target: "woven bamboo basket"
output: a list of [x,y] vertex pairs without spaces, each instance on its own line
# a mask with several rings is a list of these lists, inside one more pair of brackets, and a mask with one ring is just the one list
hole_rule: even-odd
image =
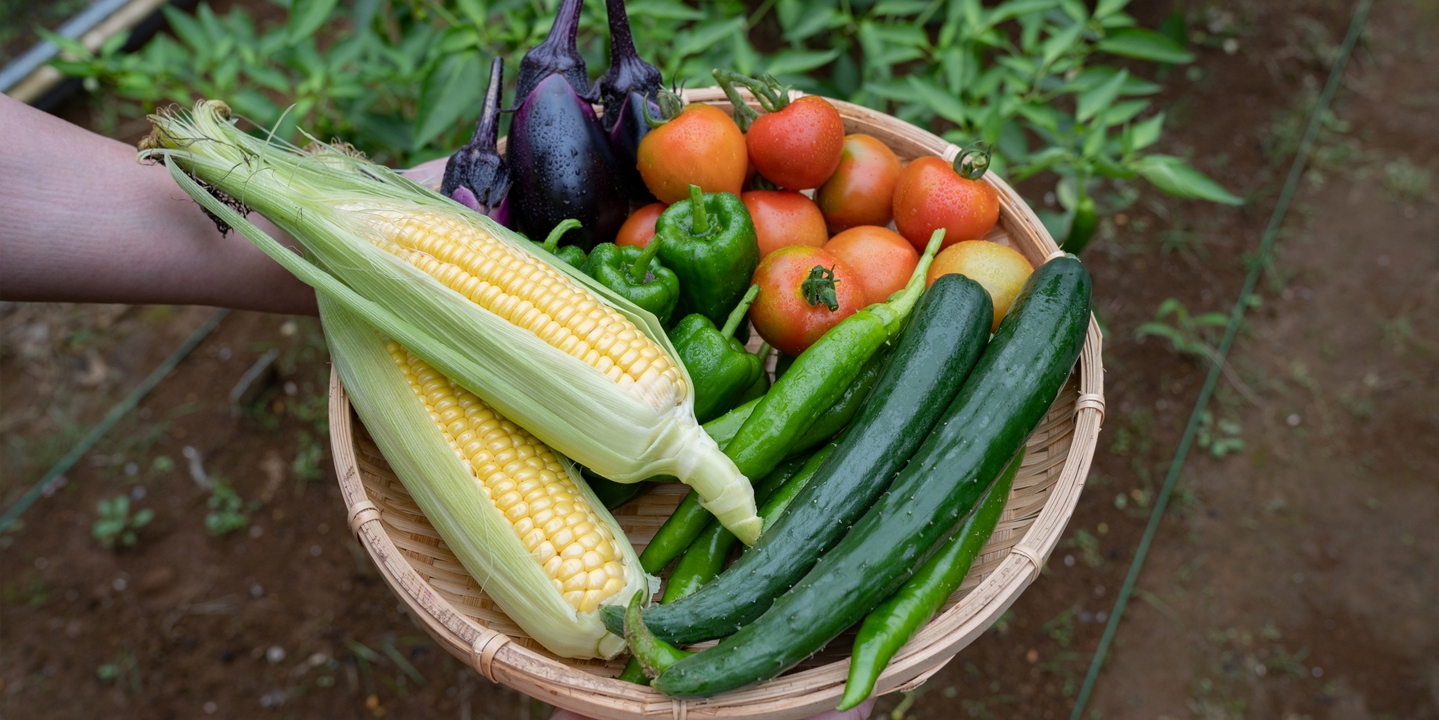
[[[333,456],[351,527],[391,588],[408,607],[414,620],[448,651],[490,679],[557,706],[605,720],[640,718],[745,718],[779,720],[801,718],[833,708],[843,692],[853,629],[789,673],[755,686],[703,700],[674,700],[652,689],[612,679],[622,669],[626,655],[608,662],[561,659],[546,652],[500,611],[462,567],[399,482],[352,410],[337,375],[332,374],[330,412]],[[1092,320],[1079,363],[1044,419],[1027,442],[1027,451],[997,530],[944,610],[895,656],[875,687],[875,695],[918,687],[996,621],[1038,574],[1063,533],[1087,476],[1104,412],[1100,330]],[[846,133],[863,132],[884,141],[904,161],[932,154],[952,161],[960,148],[910,124],[867,108],[831,99],[844,121]],[[1001,179],[988,172],[983,179],[997,190],[1001,204],[1000,222],[987,239],[1015,248],[1038,267],[1060,251],[1027,204]],[[642,550],[688,489],[681,484],[657,484],[613,513],[637,551]],[[718,87],[687,91],[686,100],[732,109]]]

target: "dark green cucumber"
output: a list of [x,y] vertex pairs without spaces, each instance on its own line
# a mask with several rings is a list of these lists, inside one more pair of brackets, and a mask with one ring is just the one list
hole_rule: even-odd
[[[921,299],[878,380],[838,447],[792,505],[734,565],[698,592],[673,603],[648,607],[643,612],[646,625],[657,638],[683,644],[721,637],[760,616],[777,596],[790,588],[843,533],[845,529],[871,505],[927,435],[974,366],[986,344],[993,316],[992,301],[981,285],[963,275],[945,275],[929,288]],[[622,632],[623,608],[615,607],[602,611],[607,626],[617,633]]]
[[1090,318],[1090,277],[1078,260],[1068,256],[1053,259],[1031,275],[972,373],[935,427],[883,496],[805,576],[756,620],[714,647],[676,662],[654,679],[652,686],[670,696],[707,697],[776,676],[799,663],[860,619],[903,584],[956,529],[1048,411],[1081,350]]

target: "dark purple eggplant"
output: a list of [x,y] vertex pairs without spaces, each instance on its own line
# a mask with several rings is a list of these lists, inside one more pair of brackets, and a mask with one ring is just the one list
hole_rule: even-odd
[[501,94],[503,82],[503,59],[497,56],[492,62],[488,87],[486,91],[482,112],[472,138],[468,144],[448,159],[440,192],[481,213],[489,213],[500,205],[511,184],[511,177],[505,160],[499,153],[497,147]]
[[[604,112],[604,128],[611,132],[622,117],[621,111],[630,93],[638,93],[652,101],[656,101],[663,84],[662,74],[657,68],[639,57],[634,44],[623,0],[606,0],[610,38],[610,68],[599,80],[598,85]],[[647,128],[642,117],[638,127]]]
[[[613,113],[617,120],[608,133],[610,147],[616,161],[616,177],[627,198],[634,204],[644,205],[657,201],[645,184],[638,170],[637,154],[640,142],[651,129],[645,119],[644,108],[648,104],[651,117],[660,115],[659,107],[637,91],[631,91]],[[611,117],[610,111],[606,110],[606,118]]]
[[519,230],[532,238],[544,238],[558,224],[569,217],[579,220],[583,226],[564,235],[563,245],[576,245],[587,252],[597,243],[612,242],[627,214],[628,204],[616,177],[616,164],[604,132],[591,106],[582,99],[561,73],[553,73],[542,79],[517,108],[509,133],[507,151],[513,182],[508,205]]
[[559,73],[568,81],[576,95],[590,103],[597,101],[597,91],[590,81],[585,63],[576,46],[576,41],[583,0],[564,0],[558,12],[552,28],[544,41],[529,50],[521,59],[517,81],[517,88],[514,101],[517,107],[528,98],[538,85],[553,73]]

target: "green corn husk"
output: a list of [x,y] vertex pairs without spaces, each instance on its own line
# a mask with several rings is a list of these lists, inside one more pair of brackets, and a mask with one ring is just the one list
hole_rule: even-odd
[[[192,112],[151,116],[156,129],[142,145],[141,160],[163,161],[180,187],[291,272],[404,346],[562,454],[617,482],[634,482],[658,475],[673,475],[698,491],[707,509],[747,544],[757,538],[760,526],[749,483],[693,418],[693,384],[655,317],[498,224],[384,168],[336,150],[310,155],[257,138],[236,129],[223,102],[202,100]],[[548,264],[618,311],[666,352],[683,377],[685,390],[677,395],[670,383],[635,383],[624,389],[599,372],[476,304],[368,239],[376,233],[365,221],[368,211],[433,212],[466,224]],[[210,193],[214,189],[261,213],[300,242],[306,257],[297,256]]]
[[[596,612],[583,613],[568,605],[513,530],[503,513],[488,499],[473,476],[439,430],[386,349],[387,340],[341,304],[321,293],[318,297],[330,354],[351,402],[390,465],[440,535],[481,587],[524,631],[556,655],[574,658],[612,657],[625,647],[623,639],[607,631]],[[645,574],[623,531],[583,480],[573,463],[564,463],[577,490],[619,543],[628,581],[623,589],[603,603],[625,605],[635,593],[652,593],[659,581]]]

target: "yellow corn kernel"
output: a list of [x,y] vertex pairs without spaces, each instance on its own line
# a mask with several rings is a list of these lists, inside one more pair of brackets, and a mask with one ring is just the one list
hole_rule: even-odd
[[506,519],[531,556],[572,607],[583,612],[592,611],[628,584],[627,567],[611,560],[622,553],[608,525],[602,522],[580,493],[552,451],[527,432],[504,419],[474,395],[462,389],[395,342],[385,348],[455,452]]

